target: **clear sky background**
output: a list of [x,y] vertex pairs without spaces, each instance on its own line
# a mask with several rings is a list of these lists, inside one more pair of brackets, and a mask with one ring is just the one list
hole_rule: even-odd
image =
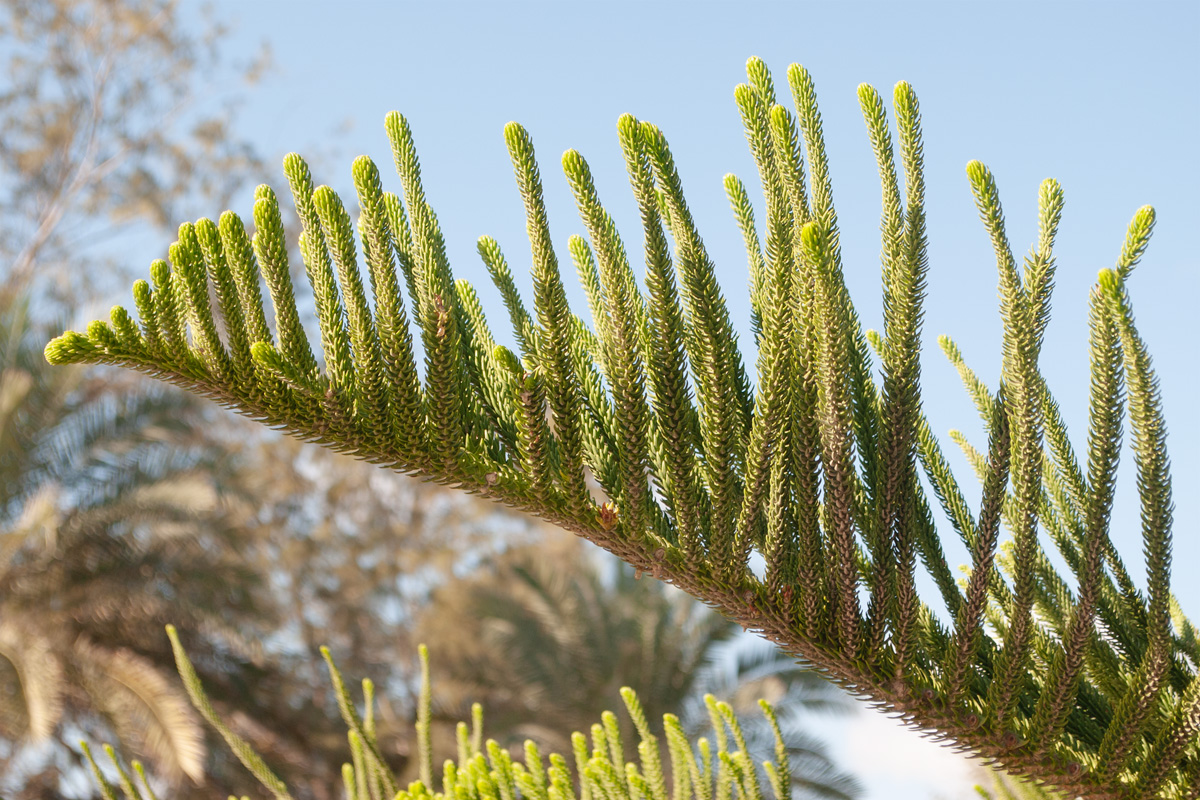
[[[935,342],[939,333],[954,335],[972,366],[993,386],[999,369],[1000,332],[993,253],[971,197],[963,166],[976,157],[993,168],[1004,200],[1010,238],[1018,257],[1036,240],[1036,194],[1041,179],[1055,176],[1066,189],[1066,210],[1059,238],[1057,285],[1042,363],[1082,452],[1085,444],[1088,370],[1086,297],[1098,270],[1114,264],[1131,214],[1147,202],[1158,209],[1157,235],[1129,285],[1141,331],[1152,349],[1165,398],[1175,482],[1175,584],[1184,608],[1200,617],[1200,587],[1192,574],[1200,559],[1196,527],[1200,453],[1195,322],[1199,282],[1197,264],[1200,3],[962,2],[889,4],[597,2],[491,3],[318,3],[217,0],[215,13],[234,27],[228,52],[248,56],[265,40],[274,52],[275,68],[249,95],[237,130],[276,162],[289,150],[324,155],[317,177],[353,200],[349,161],[364,152],[394,176],[382,120],[390,109],[400,110],[412,122],[430,199],[439,216],[454,271],[480,288],[497,334],[508,329],[474,247],[480,234],[496,237],[527,292],[529,255],[523,212],[502,138],[502,125],[516,119],[529,129],[540,156],[554,241],[568,271],[567,236],[584,232],[558,164],[564,149],[581,150],[632,254],[641,252],[641,233],[616,139],[615,120],[626,111],[659,124],[671,142],[697,223],[717,264],[748,363],[753,364],[744,251],[722,189],[722,175],[733,171],[755,189],[758,181],[732,97],[749,55],[763,57],[783,90],[787,65],[798,61],[813,73],[821,103],[848,283],[865,325],[880,328],[879,182],[854,89],[868,81],[889,98],[895,81],[908,80],[919,93],[924,124],[930,263],[923,374],[926,410],[938,435],[957,427],[985,445],[979,420]],[[843,760],[867,780],[870,800],[969,796],[963,761],[864,711],[857,722],[827,727]],[[1114,532],[1120,551],[1142,572],[1132,458],[1126,453]],[[253,197],[247,192],[234,208],[248,217]],[[965,485],[972,485],[965,460],[953,461]],[[951,561],[966,563],[966,551],[951,546]]]

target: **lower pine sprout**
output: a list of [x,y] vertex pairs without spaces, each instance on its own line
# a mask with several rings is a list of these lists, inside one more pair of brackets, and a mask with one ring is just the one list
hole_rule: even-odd
[[[638,734],[637,760],[626,761],[618,720],[614,713],[606,711],[587,737],[578,731],[572,735],[573,753],[567,757],[553,752],[546,759],[532,740],[525,741],[523,758],[515,758],[496,741],[482,739],[482,706],[474,704],[471,723],[457,723],[457,758],[443,761],[439,791],[432,782],[434,756],[431,745],[431,695],[427,647],[420,645],[421,684],[416,725],[420,779],[404,787],[379,750],[374,721],[374,684],[364,679],[362,714],[326,648],[322,648],[347,731],[351,762],[341,766],[346,800],[519,800],[727,800],[736,795],[741,800],[767,800],[760,776],[732,707],[708,694],[705,698],[715,729],[715,752],[706,737],[691,741],[675,714],[664,714],[661,735],[654,734],[636,693],[626,686],[620,690],[626,712]],[[194,705],[256,779],[278,800],[291,800],[289,789],[245,740],[232,731],[215,712],[173,626],[167,626],[179,672]],[[762,699],[758,702],[775,735],[775,758],[762,764],[773,800],[790,800],[792,794],[787,750],[772,705]],[[140,762],[131,762],[138,780],[130,776],[112,746],[104,745],[125,800],[158,800]],[[118,800],[117,790],[96,762],[86,741],[79,743],[105,800]],[[665,763],[661,739],[666,738]]]

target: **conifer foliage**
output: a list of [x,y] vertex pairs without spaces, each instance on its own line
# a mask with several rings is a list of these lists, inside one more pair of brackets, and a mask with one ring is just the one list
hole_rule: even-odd
[[[536,743],[526,739],[521,760],[493,739],[483,740],[483,709],[477,702],[472,708],[472,723],[459,722],[456,729],[457,758],[442,761],[441,792],[435,790],[431,719],[432,700],[427,649],[420,645],[421,682],[416,723],[418,780],[404,787],[383,756],[376,736],[374,686],[368,678],[362,681],[362,712],[326,648],[322,648],[347,732],[352,761],[342,767],[345,800],[649,800],[733,800],[764,800],[763,776],[777,800],[793,798],[793,788],[805,788],[791,773],[788,747],[774,708],[762,699],[758,704],[774,741],[773,760],[755,764],[746,733],[732,707],[708,694],[704,698],[714,738],[700,737],[693,745],[676,714],[662,716],[662,736],[656,735],[637,693],[625,686],[619,692],[637,738],[634,760],[628,760],[619,717],[607,710],[590,729],[590,737],[578,731],[571,735],[570,763],[560,752],[544,756]],[[227,726],[214,710],[173,626],[167,628],[181,677],[194,704],[256,779],[277,800],[293,800],[287,786],[245,740]],[[133,761],[134,780],[112,747],[104,747],[125,800],[157,800],[142,764]],[[105,800],[117,800],[117,792],[83,741],[82,750]],[[814,796],[848,797],[834,789]],[[667,760],[661,742],[665,738]]]
[[[589,238],[573,238],[568,249],[590,300],[591,326],[569,308],[543,202],[542,180],[529,133],[511,122],[504,133],[528,220],[535,288],[532,309],[521,299],[498,243],[485,237],[478,247],[509,312],[520,353],[496,345],[474,287],[452,276],[436,215],[426,200],[409,122],[394,112],[386,118],[402,192],[384,192],[377,166],[361,156],[352,168],[360,211],[357,227],[333,190],[316,186],[299,155],[285,159],[285,170],[301,224],[300,248],[316,300],[322,360],[298,321],[278,200],[265,185],[257,191],[252,236],[234,213],[181,226],[178,241],[134,288],[138,320],[124,309],[47,345],[49,361],[118,364],[170,380],[299,437],[524,509],[573,531],[655,577],[673,583],[807,661],[858,695],[1015,774],[1088,798],[1194,798],[1200,790],[1200,643],[1170,594],[1171,485],[1158,383],[1132,314],[1128,280],[1147,247],[1155,212],[1137,211],[1114,269],[1103,270],[1091,293],[1091,401],[1086,454],[1076,455],[1038,363],[1055,274],[1054,243],[1063,207],[1063,190],[1051,179],[1040,187],[1038,240],[1022,265],[1012,255],[994,175],[973,161],[966,172],[997,261],[1004,335],[1000,386],[986,387],[965,364],[952,340],[941,341],[988,424],[986,451],[962,442],[983,486],[975,514],[921,411],[919,350],[927,265],[920,110],[913,89],[902,81],[894,91],[895,140],[880,93],[864,84],[858,94],[882,181],[883,331],[863,331],[843,279],[837,219],[813,80],[798,64],[787,70],[793,110],[780,103],[766,65],[753,58],[735,95],[766,199],[762,241],[744,184],[732,175],[724,183],[749,251],[757,384],[749,382],[713,262],[691,216],[664,132],[627,114],[618,122],[618,136],[642,219],[645,275],[641,282],[581,154],[569,150],[561,161]],[[1140,592],[1108,536],[1115,472],[1126,416],[1132,432],[1149,590]],[[940,508],[972,554],[968,578],[956,584],[936,534],[934,509]],[[931,574],[952,621],[941,620],[915,590],[918,565]],[[1052,539],[1071,574],[1062,574],[1038,543],[1041,531]],[[259,275],[269,290],[276,325],[268,325]],[[604,779],[658,797],[617,774]],[[873,349],[882,367],[882,382],[873,378]],[[590,476],[608,497],[592,499]]]

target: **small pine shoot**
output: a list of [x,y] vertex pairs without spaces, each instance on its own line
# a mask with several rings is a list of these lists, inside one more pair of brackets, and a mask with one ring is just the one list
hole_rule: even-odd
[[[525,741],[523,759],[515,759],[494,740],[482,738],[483,719],[480,704],[473,705],[470,740],[465,721],[458,724],[460,738],[457,760],[443,761],[439,791],[434,783],[431,738],[431,688],[428,651],[423,644],[419,649],[421,681],[416,722],[419,779],[401,789],[401,780],[380,757],[373,727],[373,684],[363,680],[362,716],[327,648],[323,652],[345,721],[351,761],[342,765],[345,800],[371,800],[382,797],[398,800],[577,800],[667,800],[667,781],[664,776],[662,744],[651,728],[635,692],[626,686],[619,691],[638,735],[637,760],[627,762],[621,743],[618,716],[607,710],[593,730],[601,733],[591,752],[577,751],[574,777],[561,754],[549,753],[549,771],[535,742]],[[173,628],[168,629],[178,668],[194,704],[263,787],[277,798],[290,798],[289,790],[265,765],[251,747],[234,734],[215,713]],[[665,715],[666,755],[672,765],[691,765],[691,769],[672,769],[671,800],[710,800],[715,787],[701,785],[720,778],[695,775],[696,750],[672,715]],[[727,705],[721,703],[719,724],[733,727],[737,750],[730,752],[723,737],[715,757],[740,765],[739,777],[754,789],[744,800],[766,800],[758,786],[757,772],[736,719]],[[104,746],[125,800],[157,800],[139,762],[132,763],[141,785],[129,776],[113,747]],[[769,702],[759,703],[774,732],[776,759],[762,764],[775,783],[790,779],[786,746]],[[117,800],[116,788],[94,759],[87,741],[80,745],[104,800]]]

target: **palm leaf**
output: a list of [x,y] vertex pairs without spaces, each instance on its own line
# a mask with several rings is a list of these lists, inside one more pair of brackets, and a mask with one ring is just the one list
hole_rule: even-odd
[[205,755],[204,730],[199,716],[192,707],[187,696],[151,662],[127,649],[111,650],[81,638],[74,645],[76,661],[95,706],[108,716],[117,735],[138,751],[150,754],[166,779],[174,781],[183,774],[197,782],[203,781]]
[[[7,669],[0,668],[0,674],[9,673],[15,678],[16,693],[0,691],[0,723],[7,734],[16,739],[26,734],[33,741],[43,740],[51,736],[61,717],[63,710],[62,696],[64,688],[63,670],[51,641],[12,618],[0,619],[0,658],[6,663]],[[14,686],[9,681],[0,679],[0,686]]]

